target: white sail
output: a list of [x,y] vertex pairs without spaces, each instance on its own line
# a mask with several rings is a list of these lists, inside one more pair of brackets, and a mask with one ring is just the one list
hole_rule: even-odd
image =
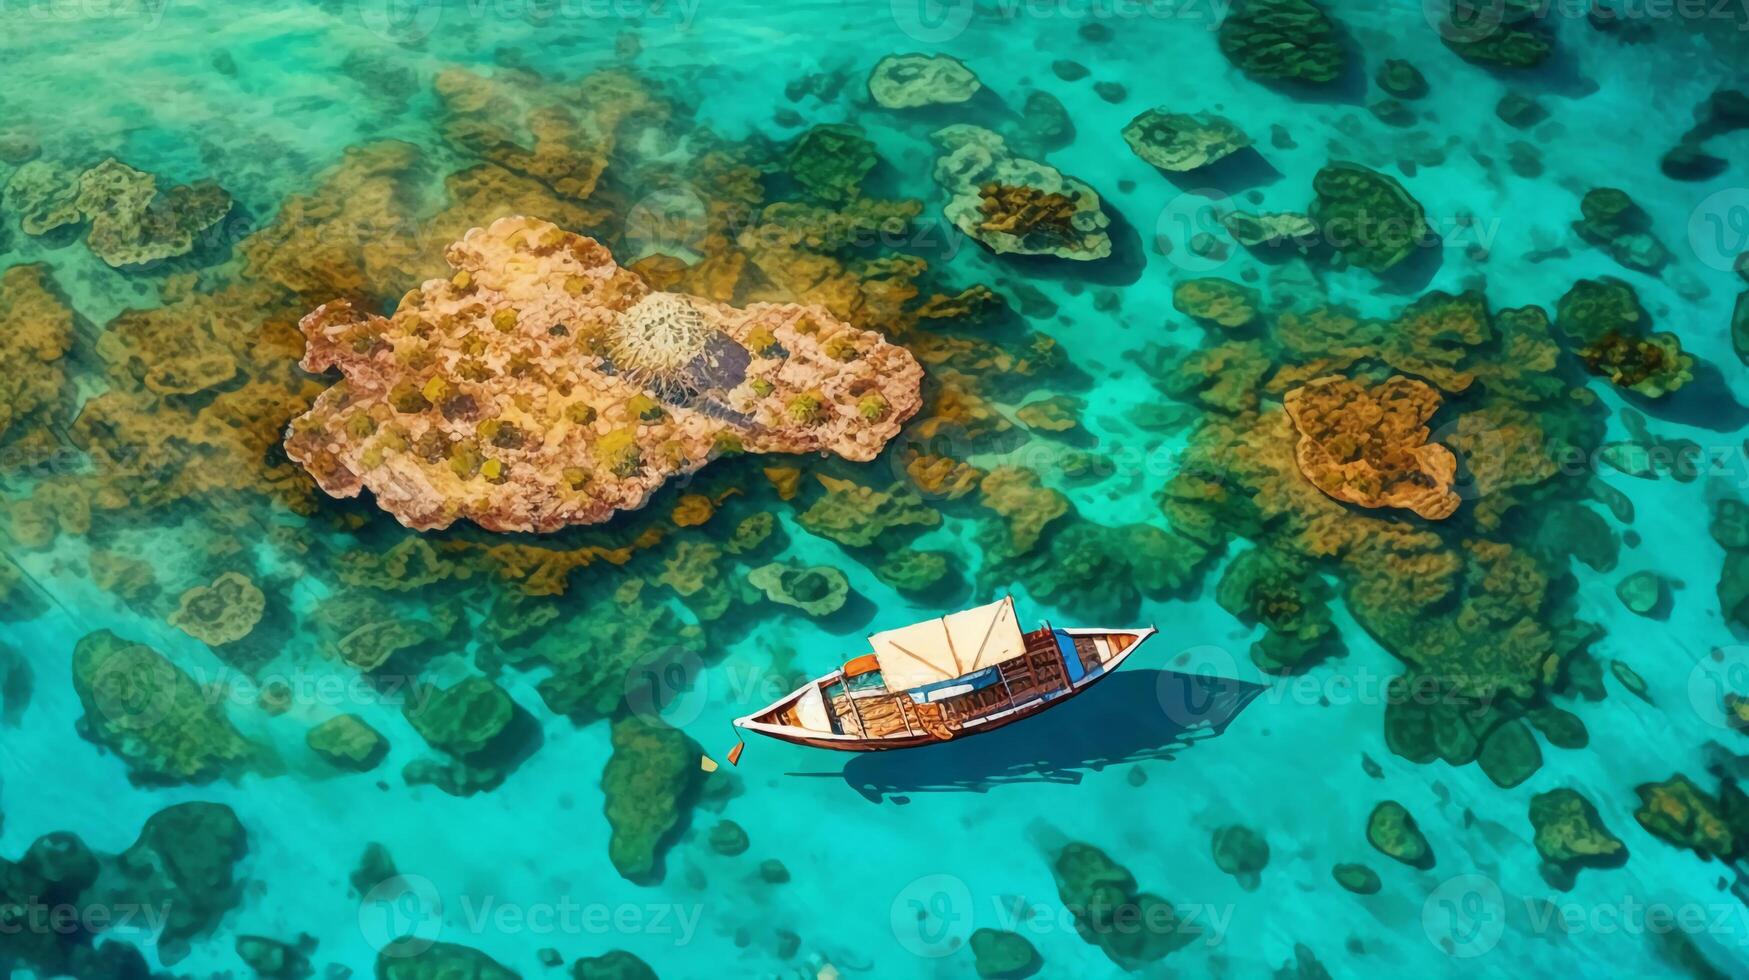
[[1024,645],[1010,596],[994,603],[871,635],[870,644],[880,666],[887,689],[895,692],[951,680],[1023,655]]

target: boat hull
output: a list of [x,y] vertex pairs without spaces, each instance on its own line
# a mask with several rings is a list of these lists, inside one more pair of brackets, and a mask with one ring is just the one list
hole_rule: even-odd
[[816,731],[788,724],[777,723],[773,720],[789,711],[813,688],[826,689],[843,679],[842,671],[836,671],[815,680],[769,706],[733,722],[737,728],[795,744],[822,749],[851,752],[879,752],[950,743],[994,731],[1034,716],[1083,693],[1111,674],[1149,638],[1158,631],[1150,627],[1145,629],[1125,630],[1079,629],[1062,632],[1083,637],[1131,637],[1126,647],[1106,661],[1099,670],[1046,695],[967,722],[943,734],[920,732],[872,737]]

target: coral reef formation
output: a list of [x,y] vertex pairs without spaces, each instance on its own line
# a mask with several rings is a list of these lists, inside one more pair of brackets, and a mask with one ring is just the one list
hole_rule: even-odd
[[1111,221],[1092,187],[1044,163],[1017,156],[998,133],[977,126],[960,124],[940,129],[931,137],[941,151],[934,168],[935,181],[950,195],[943,212],[959,230],[997,253],[1052,256],[1083,261],[1109,257],[1113,245],[1106,230]]
[[1273,82],[1288,81],[1319,84],[1334,82],[1346,70],[1347,60],[1334,21],[1312,0],[1242,0],[1222,21],[1217,31],[1221,51],[1234,65],[1253,78]]
[[947,55],[904,54],[888,56],[876,64],[867,81],[869,94],[876,104],[886,109],[905,109],[962,103],[972,98],[982,87],[977,76],[961,62]]
[[1102,949],[1119,968],[1136,971],[1193,942],[1201,929],[1180,917],[1169,901],[1141,890],[1130,872],[1097,847],[1083,843],[1069,843],[1058,852],[1052,865],[1060,899],[1073,915],[1076,930],[1085,941]]
[[1423,382],[1397,375],[1371,387],[1338,375],[1313,380],[1284,394],[1283,406],[1300,435],[1294,454],[1300,469],[1313,484],[1334,498],[1370,508],[1387,507],[1403,508],[1432,521],[1453,515],[1461,501],[1453,489],[1457,460],[1448,448],[1428,442],[1428,422],[1441,405],[1438,391]]
[[143,783],[206,782],[235,769],[251,758],[251,749],[224,714],[191,677],[157,651],[143,645],[131,643],[105,630],[81,639],[72,654],[72,681],[85,713],[81,723],[81,734],[114,752],[128,765],[130,778]]
[[1312,183],[1316,196],[1309,208],[1309,216],[1332,247],[1351,263],[1375,273],[1384,273],[1409,258],[1417,248],[1427,247],[1433,239],[1422,206],[1393,177],[1354,163],[1332,162],[1317,173]]
[[615,719],[612,730],[613,752],[602,773],[602,789],[606,796],[605,813],[612,831],[608,855],[622,876],[637,883],[661,880],[661,855],[692,804],[701,774],[697,763],[703,751],[686,735],[661,723],[632,717]]
[[1155,108],[1142,113],[1127,124],[1121,135],[1138,157],[1164,171],[1187,172],[1214,164],[1251,145],[1251,140],[1237,125],[1226,118],[1209,114],[1181,114]]
[[306,371],[338,367],[346,377],[290,426],[285,448],[331,495],[352,496],[368,487],[382,506],[411,528],[441,528],[463,517],[491,530],[550,530],[640,508],[671,475],[691,473],[725,452],[833,452],[851,459],[870,460],[918,407],[921,370],[911,355],[814,307],[756,304],[743,311],[702,299],[653,291],[594,242],[532,219],[513,218],[471,232],[448,251],[456,276],[426,283],[389,318],[359,314],[345,301],[330,303],[304,318]]

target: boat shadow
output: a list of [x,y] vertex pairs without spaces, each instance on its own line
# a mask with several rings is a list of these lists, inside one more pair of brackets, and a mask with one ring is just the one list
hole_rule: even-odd
[[[1265,687],[1244,681],[1163,670],[1127,669],[1103,680],[1096,687],[1037,716],[985,735],[907,750],[856,754],[844,767],[841,778],[870,803],[906,804],[917,793],[984,792],[1001,785],[1032,783],[1080,783],[1085,772],[1138,761],[1170,759],[1196,742],[1219,735]],[[794,773],[828,778],[834,773]]]

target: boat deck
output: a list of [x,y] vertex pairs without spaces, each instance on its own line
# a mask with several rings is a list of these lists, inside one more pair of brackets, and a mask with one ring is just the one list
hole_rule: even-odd
[[[1051,629],[1045,628],[1023,634],[1026,654],[995,667],[1000,675],[1000,682],[934,703],[917,703],[908,693],[876,692],[848,692],[842,682],[832,685],[827,702],[835,731],[863,738],[926,734],[942,739],[980,720],[1067,691],[1070,687],[1062,652]],[[1085,652],[1076,644],[1085,669],[1099,667],[1098,652],[1090,640]]]

